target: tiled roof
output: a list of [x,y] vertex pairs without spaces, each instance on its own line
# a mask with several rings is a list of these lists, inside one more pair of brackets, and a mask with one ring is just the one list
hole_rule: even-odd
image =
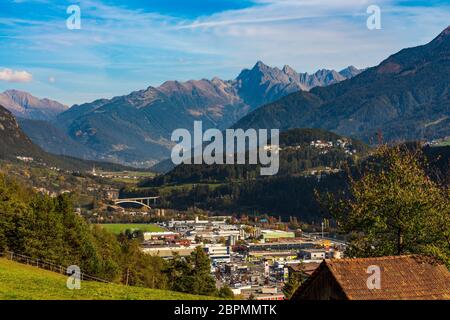
[[[435,260],[427,257],[410,255],[408,256],[395,256],[372,258],[364,258],[325,260],[304,285],[306,286],[313,284],[313,278],[325,269],[328,269],[348,299],[357,300],[393,300],[404,299],[411,300],[415,299],[424,300],[450,299],[450,273],[446,267]],[[370,266],[379,266],[381,273],[380,289],[369,289],[367,283],[368,278],[371,276],[372,272],[367,273]],[[295,296],[299,295],[298,291]]]
[[302,272],[308,275],[310,275],[317,269],[320,264],[321,263],[311,262],[309,263],[304,263],[292,265],[288,266],[295,272]]

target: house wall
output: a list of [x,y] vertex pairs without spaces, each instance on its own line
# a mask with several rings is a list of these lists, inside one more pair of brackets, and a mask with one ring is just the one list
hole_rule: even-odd
[[311,280],[311,281],[299,295],[295,295],[294,300],[348,300],[346,296],[343,292],[331,273],[327,268],[323,268],[318,275]]

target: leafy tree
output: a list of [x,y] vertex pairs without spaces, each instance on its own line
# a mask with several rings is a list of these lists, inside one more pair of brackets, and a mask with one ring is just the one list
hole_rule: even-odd
[[143,266],[142,270],[142,274],[143,282],[146,287],[160,289],[168,289],[168,280],[166,275],[164,271],[167,265],[165,261],[161,258],[157,256],[152,256],[144,253],[140,253],[142,254],[141,265]]
[[49,197],[39,194],[35,194],[29,205],[30,209],[26,216],[26,220],[27,234],[24,240],[24,250],[26,254],[36,258],[62,263],[65,252],[66,243],[64,240],[64,234],[63,215],[56,211],[55,200]]
[[290,273],[288,280],[283,287],[282,291],[287,299],[290,299],[291,297],[300,286],[301,285],[303,281],[302,276],[298,273],[292,273],[291,275]]
[[440,259],[450,267],[450,212],[449,189],[441,187],[427,176],[421,164],[422,155],[407,150],[399,146],[391,148],[384,146],[378,149],[363,176],[357,180],[351,180],[349,196],[345,197],[335,198],[328,196],[328,202],[329,208],[337,220],[341,230],[351,235],[349,248],[347,254],[350,256],[363,257],[411,254],[415,253],[432,255]]
[[135,230],[127,229],[123,232],[121,232],[120,238],[126,237],[125,238],[129,239],[127,240],[131,240],[135,239],[141,242],[144,241],[144,235],[142,230]]
[[24,227],[24,218],[28,210],[27,202],[29,199],[29,194],[28,190],[25,191],[20,185],[15,182],[9,180],[4,175],[0,174],[0,253],[6,250],[17,251],[22,251],[24,245],[23,241],[25,237],[26,230]]
[[230,299],[232,299],[234,298],[234,294],[233,292],[228,285],[223,285],[218,291],[218,297]]
[[100,278],[112,281],[119,281],[120,279],[121,271],[119,258],[121,253],[121,248],[119,243],[116,239],[114,235],[103,228],[99,226],[95,225],[92,228],[92,234],[94,239],[95,245],[98,249],[98,253],[100,258],[100,267],[99,276]]
[[122,270],[122,283],[129,285],[150,287],[151,288],[166,289],[168,285],[168,280],[165,271],[167,267],[163,259],[159,257],[154,257],[142,252],[139,241],[135,239],[129,239],[122,234],[121,240],[121,246],[120,263]]
[[65,266],[72,265],[78,265],[84,273],[107,280],[117,282],[121,281],[130,285],[144,286],[152,288],[167,289],[167,277],[164,271],[167,267],[163,259],[159,257],[153,257],[142,252],[139,245],[143,233],[138,232],[122,234],[118,238],[101,227],[91,225],[73,211],[71,195],[61,195],[55,198],[36,193],[5,177],[0,174],[0,252],[8,250]]

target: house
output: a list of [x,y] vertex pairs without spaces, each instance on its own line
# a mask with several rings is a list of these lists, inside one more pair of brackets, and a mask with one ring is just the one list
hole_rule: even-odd
[[112,188],[104,190],[105,195],[107,199],[111,200],[116,199],[119,197],[119,190],[117,189],[113,189]]
[[392,256],[372,258],[361,258],[330,260],[324,260],[320,265],[292,296],[291,300],[450,300],[450,273],[445,265],[430,257],[414,255],[406,256]]
[[319,262],[319,263],[326,258],[326,250],[324,249],[317,249],[311,248],[313,249],[304,249],[300,251],[299,256],[304,262]]
[[284,239],[287,238],[295,238],[295,234],[294,232],[290,232],[279,230],[261,230],[261,234],[262,234],[264,240]]
[[301,263],[289,265],[286,267],[288,271],[289,276],[291,276],[297,274],[302,276],[307,277],[311,276],[318,267],[319,267],[320,263],[310,262],[312,263]]
[[160,239],[167,240],[175,240],[178,236],[179,238],[179,234],[174,232],[168,231],[163,231],[161,232],[145,232],[143,233],[144,239],[145,241],[150,240],[156,240]]
[[268,300],[273,301],[284,300],[285,298],[284,294],[280,293],[281,294],[259,294],[254,297],[255,300]]

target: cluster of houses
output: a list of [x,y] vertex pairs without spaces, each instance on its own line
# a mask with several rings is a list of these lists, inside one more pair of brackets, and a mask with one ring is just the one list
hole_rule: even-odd
[[160,256],[170,260],[176,252],[181,256],[187,256],[200,245],[211,259],[211,274],[215,277],[218,286],[228,285],[235,295],[245,299],[268,300],[283,300],[287,298],[282,289],[292,276],[297,276],[304,281],[294,294],[291,300],[350,299],[450,299],[450,273],[444,265],[432,259],[419,256],[408,256],[369,258],[349,258],[344,256],[346,242],[307,235],[299,236],[289,231],[253,228],[243,224],[227,224],[227,217],[202,220],[198,219],[178,221],[172,220],[164,224],[166,231],[144,233],[143,251],[149,254]]
[[344,243],[334,243],[306,236],[299,237],[295,232],[282,230],[264,229],[253,225],[228,223],[231,217],[215,217],[202,220],[197,217],[192,220],[172,220],[161,224],[167,231],[159,232],[144,232],[144,241],[141,246],[144,253],[160,256],[165,259],[170,259],[176,254],[183,257],[191,254],[198,246],[202,247],[211,260],[211,272],[216,279],[218,286],[228,285],[234,293],[246,299],[251,298],[258,299],[277,300],[285,298],[282,288],[288,279],[289,267],[293,268],[302,264],[317,264],[326,258],[340,258]]
[[321,154],[325,154],[328,153],[328,150],[334,147],[343,149],[346,154],[351,155],[355,154],[356,150],[354,149],[349,141],[345,139],[337,139],[336,142],[319,140],[311,141],[310,146],[315,148],[322,149]]

